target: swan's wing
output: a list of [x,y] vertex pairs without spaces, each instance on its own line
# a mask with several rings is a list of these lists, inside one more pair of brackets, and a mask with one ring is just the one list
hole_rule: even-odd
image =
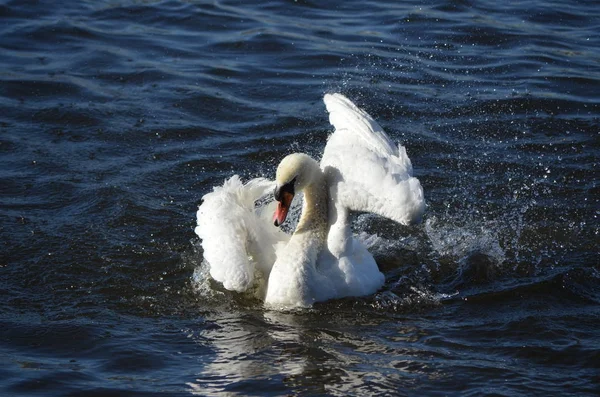
[[321,163],[321,168],[327,173],[330,183],[332,199],[336,201],[336,205],[355,211],[372,212],[404,224],[409,224],[419,221],[424,211],[425,205],[422,187],[418,179],[412,176],[412,165],[404,147],[394,145],[378,123],[341,94],[325,94],[324,101],[330,116],[330,122],[335,127],[335,131],[328,140]]
[[275,246],[278,242],[288,240],[288,236],[272,225],[271,217],[274,211],[274,203],[264,204],[257,208],[255,203],[273,192],[274,182],[261,178],[254,179],[243,185],[238,175],[234,175],[220,187],[216,187],[213,192],[206,194],[197,212],[197,226],[194,231],[202,240],[203,254],[210,266],[210,274],[217,281],[221,282],[226,289],[242,292],[253,286],[256,268],[261,269],[266,279],[275,260]]

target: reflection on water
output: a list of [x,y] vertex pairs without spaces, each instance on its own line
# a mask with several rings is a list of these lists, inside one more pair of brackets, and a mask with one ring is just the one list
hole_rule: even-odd
[[247,383],[253,380],[262,380],[266,382],[264,390],[268,390],[281,382],[288,382],[296,376],[306,374],[306,367],[311,358],[306,355],[305,345],[307,336],[301,327],[294,323],[294,314],[263,312],[220,315],[217,318],[208,318],[211,323],[210,327],[194,338],[197,343],[209,345],[214,352],[214,358],[206,364],[196,381],[187,383],[193,392],[202,395],[208,392],[217,393],[224,390],[243,394]]
[[195,342],[211,349],[212,354],[195,380],[186,383],[192,394],[203,395],[223,392],[244,395],[250,391],[259,392],[285,393],[285,390],[301,390],[313,393],[355,393],[362,390],[368,393],[381,393],[400,387],[412,386],[422,378],[433,380],[445,377],[443,372],[432,364],[432,359],[448,355],[422,344],[429,336],[426,330],[417,328],[413,325],[403,326],[401,322],[393,325],[377,322],[357,324],[350,314],[342,318],[337,314],[316,310],[308,312],[279,312],[269,311],[221,315],[207,318],[211,325],[193,337]]

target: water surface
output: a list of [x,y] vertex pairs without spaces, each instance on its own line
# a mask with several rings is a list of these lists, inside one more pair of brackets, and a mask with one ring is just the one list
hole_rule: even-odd
[[[552,2],[432,1],[254,1],[240,3],[213,1],[62,1],[0,1],[0,390],[2,395],[102,396],[219,394],[242,395],[596,395],[599,386],[600,338],[599,200],[598,175],[600,120],[600,12],[595,1]],[[301,150],[319,158],[331,129],[321,99],[325,92],[342,92],[375,117],[393,139],[405,145],[429,203],[423,223],[407,228],[367,214],[357,217],[354,229],[381,237],[374,253],[387,282],[377,295],[331,301],[300,312],[267,312],[259,302],[225,290],[207,277],[199,242],[193,232],[196,209],[203,195],[232,175],[273,177],[276,164],[288,153]]]

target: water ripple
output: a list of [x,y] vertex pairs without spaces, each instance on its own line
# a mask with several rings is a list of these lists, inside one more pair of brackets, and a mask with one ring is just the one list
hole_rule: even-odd
[[[11,0],[2,2],[0,97],[0,357],[0,389],[7,396],[45,391],[48,395],[257,394],[441,394],[562,394],[595,395],[598,321],[598,153],[600,64],[597,3],[581,0],[566,6],[549,1],[502,4],[493,1],[437,0],[432,2],[308,1],[193,2],[170,0],[43,3]],[[426,192],[428,207],[425,223],[407,228],[364,214],[356,219],[355,230],[372,235],[373,251],[386,278],[385,287],[374,296],[325,302],[305,311],[286,313],[265,312],[259,302],[225,290],[208,277],[194,230],[194,214],[201,197],[233,174],[272,177],[280,157],[297,150],[319,157],[331,131],[320,97],[334,91],[343,92],[377,119],[394,140],[404,143]]]

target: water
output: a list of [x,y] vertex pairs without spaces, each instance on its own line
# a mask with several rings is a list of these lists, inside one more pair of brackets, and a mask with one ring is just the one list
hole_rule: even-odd
[[[313,2],[79,1],[52,2],[0,1],[0,385],[2,396],[207,395],[226,393],[233,395],[597,395],[600,382],[600,303],[598,162],[600,151],[600,12],[595,1],[570,2],[412,1]],[[231,175],[272,177],[281,157],[299,149],[318,158],[330,131],[321,97],[330,91],[342,92],[374,116],[394,140],[405,144],[429,203],[423,224],[407,228],[366,214],[356,218],[356,232],[372,235],[374,253],[387,281],[383,290],[374,296],[326,302],[299,312],[266,312],[258,302],[227,291],[207,278],[198,241],[193,232],[195,212],[202,196]]]

